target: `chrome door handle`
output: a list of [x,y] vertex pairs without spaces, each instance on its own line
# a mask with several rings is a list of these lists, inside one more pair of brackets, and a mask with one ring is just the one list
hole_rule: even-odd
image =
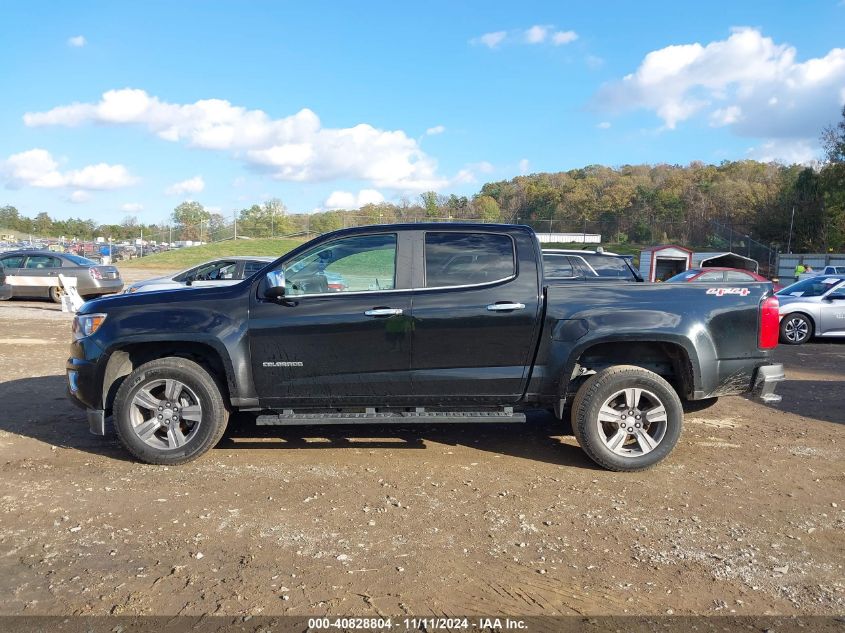
[[487,306],[487,311],[506,311],[521,310],[525,308],[525,304],[521,303],[495,303]]
[[384,316],[403,315],[403,309],[385,308],[373,308],[375,309],[367,310],[364,314],[367,316]]

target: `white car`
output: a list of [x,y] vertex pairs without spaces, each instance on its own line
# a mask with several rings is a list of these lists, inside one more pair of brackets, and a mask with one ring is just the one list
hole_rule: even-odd
[[197,287],[227,285],[233,285],[251,276],[265,267],[277,258],[254,256],[232,256],[213,260],[180,272],[174,275],[154,278],[133,283],[123,293],[130,293],[177,289],[189,287]]

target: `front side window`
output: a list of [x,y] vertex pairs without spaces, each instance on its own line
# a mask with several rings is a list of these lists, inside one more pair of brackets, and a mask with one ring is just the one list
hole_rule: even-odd
[[481,284],[505,279],[511,277],[515,274],[514,244],[511,238],[505,235],[478,233],[438,232],[428,232],[425,238],[425,257],[426,287],[443,287]]
[[318,246],[300,255],[286,263],[284,269],[287,296],[318,294],[333,292],[357,292],[391,290],[395,288],[397,239],[395,234],[384,234],[349,237],[337,240]]
[[175,281],[181,282],[190,281],[207,281],[214,280],[233,279],[237,269],[237,262],[231,261],[216,261],[201,265],[182,274],[175,278]]
[[33,269],[56,268],[61,266],[61,263],[59,259],[49,256],[28,256],[26,264],[26,269]]

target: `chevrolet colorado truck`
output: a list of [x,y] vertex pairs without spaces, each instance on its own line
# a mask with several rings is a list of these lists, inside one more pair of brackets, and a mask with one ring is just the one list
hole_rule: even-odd
[[[633,471],[649,467],[668,455],[681,435],[684,402],[753,391],[765,401],[778,401],[774,385],[784,378],[782,366],[771,362],[770,353],[779,340],[778,302],[769,283],[728,284],[558,283],[544,276],[541,247],[532,229],[522,226],[462,224],[411,224],[352,228],[325,234],[293,250],[236,285],[122,295],[88,301],[75,317],[67,375],[69,395],[86,410],[91,432],[104,436],[108,415],[121,442],[137,459],[153,464],[179,464],[201,456],[221,439],[232,411],[252,411],[258,425],[290,425],[526,422],[525,410],[545,407],[561,419],[570,411],[573,434],[590,458],[607,469]],[[340,290],[327,279],[340,277],[345,281]]]

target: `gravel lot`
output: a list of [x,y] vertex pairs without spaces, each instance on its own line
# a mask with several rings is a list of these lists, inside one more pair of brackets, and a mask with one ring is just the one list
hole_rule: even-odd
[[70,318],[47,301],[0,302],[0,586],[2,614],[296,614],[397,615],[466,614],[836,614],[845,609],[845,342],[829,342],[776,350],[790,379],[779,388],[785,401],[774,407],[736,397],[723,399],[705,411],[688,414],[683,439],[667,461],[645,473],[615,474],[594,468],[560,424],[545,413],[533,414],[525,427],[467,425],[309,429],[255,428],[248,418],[236,418],[220,445],[199,461],[180,467],[157,467],[131,462],[113,437],[89,436],[83,412],[66,401],[64,373]]

